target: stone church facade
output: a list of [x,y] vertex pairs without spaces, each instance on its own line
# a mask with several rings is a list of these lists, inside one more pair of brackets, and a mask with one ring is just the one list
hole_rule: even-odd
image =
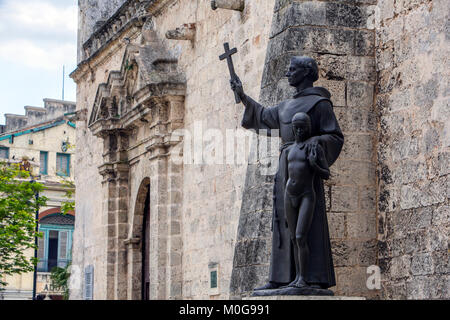
[[[71,291],[71,299],[220,299],[239,298],[267,280],[270,252],[273,175],[266,175],[267,161],[259,152],[265,139],[248,136],[250,153],[240,152],[241,137],[228,134],[239,129],[244,106],[235,104],[226,63],[219,60],[225,41],[239,50],[234,56],[235,68],[248,94],[268,107],[292,95],[284,75],[291,55],[310,55],[318,61],[320,69],[319,85],[331,90],[334,109],[346,139],[342,156],[332,168],[332,178],[326,185],[328,216],[337,281],[335,295],[360,296],[371,298],[448,298],[449,171],[448,84],[449,45],[446,36],[449,6],[445,0],[368,0],[353,1],[235,0],[198,1],[178,0],[137,0],[91,1],[79,0],[78,68],[71,75],[77,84],[77,152],[75,163],[77,217],[74,236],[73,263],[81,280]],[[380,266],[381,288],[367,286],[369,266]],[[204,162],[203,154],[230,156],[233,161]],[[211,149],[211,141],[223,136],[223,150]]]

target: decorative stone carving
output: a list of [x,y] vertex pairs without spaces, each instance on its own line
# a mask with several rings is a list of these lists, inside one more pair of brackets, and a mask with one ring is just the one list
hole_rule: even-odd
[[176,29],[167,31],[166,36],[167,39],[176,40],[187,40],[194,41],[196,32],[196,24],[194,23],[187,23]]
[[245,7],[245,0],[212,0],[211,2],[211,6],[213,10],[217,10],[218,8],[232,10],[239,11],[243,11]]
[[[90,129],[96,134],[116,128],[129,128],[135,125],[142,125],[141,118],[150,122],[151,109],[162,104],[168,104],[173,99],[177,100],[177,97],[184,97],[185,91],[185,77],[177,71],[177,60],[169,57],[160,43],[154,41],[142,47],[134,45],[129,45],[123,59],[121,70],[110,72],[107,82],[100,85],[97,92],[89,123]],[[153,32],[149,30],[147,40],[156,37]]]
[[95,26],[95,31],[88,40],[83,43],[82,60],[88,59],[92,56],[108,43],[117,37],[119,31],[133,25],[141,27],[147,17],[147,10],[150,4],[149,1],[135,0],[130,0],[128,4],[121,7],[116,14],[106,21],[98,21]]

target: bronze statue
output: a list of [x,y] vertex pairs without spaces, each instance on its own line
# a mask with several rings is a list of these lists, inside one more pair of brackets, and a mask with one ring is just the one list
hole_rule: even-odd
[[328,179],[330,175],[327,163],[325,159],[322,147],[316,142],[310,145],[304,144],[311,136],[311,121],[309,117],[306,113],[298,113],[292,118],[293,131],[295,138],[295,143],[289,147],[287,151],[288,173],[288,178],[286,186],[284,203],[286,216],[291,239],[294,250],[294,258],[296,269],[296,278],[288,287],[300,288],[307,287],[306,277],[306,273],[308,265],[309,251],[307,240],[313,216],[316,199],[316,194],[314,188],[314,178],[317,173],[324,179]]
[[[271,130],[278,129],[282,142],[279,166],[275,176],[273,214],[273,234],[269,281],[266,285],[255,289],[255,295],[292,294],[333,294],[328,290],[323,290],[335,286],[335,276],[332,258],[325,202],[323,179],[327,177],[327,170],[337,159],[343,147],[344,138],[334,113],[329,91],[324,88],[312,86],[319,78],[317,63],[313,58],[303,57],[292,57],[290,66],[286,75],[290,85],[296,88],[296,93],[292,99],[286,100],[275,106],[265,108],[245,94],[242,83],[237,76],[230,81],[232,89],[246,107],[242,122],[242,126],[247,129],[254,129],[257,133],[263,129],[273,135]],[[310,137],[301,143],[309,150],[316,153],[319,160],[316,164],[320,167],[314,171],[318,174],[308,173],[307,176],[312,174],[312,188],[315,193],[314,203],[312,213],[308,217],[309,232],[301,238],[301,248],[309,247],[309,259],[302,259],[307,267],[302,267],[299,263],[296,271],[296,261],[307,250],[299,250],[296,241],[291,241],[285,205],[285,189],[289,177],[288,170],[288,159],[289,151],[295,142],[295,137],[292,124],[293,116],[301,112],[306,114],[310,117],[311,126]],[[297,287],[302,286],[309,289],[304,291],[292,290],[288,285]],[[293,254],[297,250],[299,254]]]

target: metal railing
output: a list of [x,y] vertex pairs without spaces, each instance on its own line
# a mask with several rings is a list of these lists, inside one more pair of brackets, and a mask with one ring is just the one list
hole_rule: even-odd
[[65,268],[72,261],[68,259],[40,259],[37,266],[37,271],[40,272],[51,272],[53,268],[57,267],[61,268]]

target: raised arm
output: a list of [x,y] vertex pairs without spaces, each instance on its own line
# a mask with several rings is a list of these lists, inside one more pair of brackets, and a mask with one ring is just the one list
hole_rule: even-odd
[[260,130],[266,130],[267,134],[271,136],[273,135],[272,129],[279,129],[278,107],[277,106],[265,108],[260,104],[244,93],[243,85],[239,78],[230,81],[231,86],[232,90],[238,94],[241,100],[245,107],[245,110],[242,122],[242,126],[247,129],[253,129],[257,131],[258,134]]

